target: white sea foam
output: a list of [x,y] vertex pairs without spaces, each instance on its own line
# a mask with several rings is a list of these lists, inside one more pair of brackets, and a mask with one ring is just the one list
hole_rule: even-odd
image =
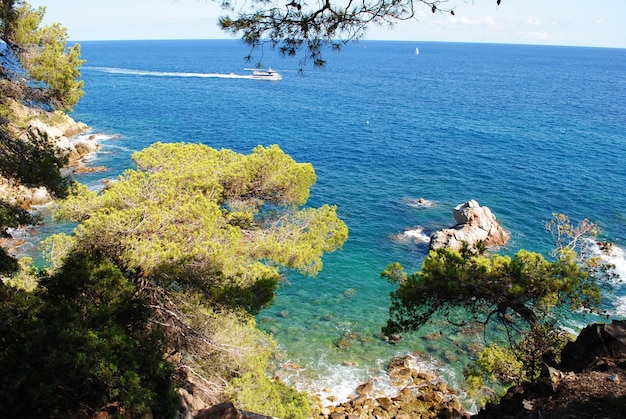
[[430,235],[425,232],[425,227],[420,226],[413,228],[408,228],[401,233],[399,233],[393,236],[392,239],[399,242],[414,243],[419,245],[426,244],[430,242]]
[[602,259],[606,262],[610,264],[614,267],[613,271],[618,277],[618,282],[623,282],[626,278],[626,252],[621,248],[613,244],[603,250],[597,249],[601,251]]
[[290,362],[284,363],[278,373],[282,380],[302,391],[313,393],[319,395],[322,406],[327,406],[339,404],[351,399],[355,395],[356,387],[366,381],[368,377],[367,370],[357,365],[347,364],[333,364],[328,362],[322,358],[313,365],[308,365],[304,368],[293,368]]
[[[387,397],[392,398],[398,395],[400,388],[393,384],[387,370],[389,360],[377,359],[376,367],[368,368],[349,363],[339,364],[328,362],[323,357],[318,361],[305,367],[300,367],[288,361],[284,362],[278,372],[281,379],[300,390],[318,395],[323,406],[339,405],[357,396],[356,390],[359,385],[368,382],[372,383],[372,396],[377,397]],[[458,389],[460,382],[454,371],[431,357],[423,357],[413,354],[397,353],[396,358],[407,356],[409,367],[417,371],[429,373],[435,377],[434,383],[445,382],[453,387]],[[472,412],[477,409],[462,391],[458,396],[461,401],[466,403],[466,409]]]
[[105,67],[84,67],[84,69],[98,71],[115,74],[136,75],[141,76],[164,77],[202,78],[215,78],[238,79],[252,79],[253,75],[240,75],[232,73],[206,73],[184,72],[166,72],[128,69],[123,68]]
[[612,301],[613,309],[611,315],[625,317],[626,315],[626,251],[622,248],[611,243],[608,245],[604,245],[596,243],[594,249],[601,257],[603,261],[613,266],[612,270],[615,275],[612,282],[613,286]]
[[419,227],[405,230],[402,234],[406,237],[416,242],[423,243],[427,243],[431,240],[429,235],[425,233],[425,231],[424,227]]
[[614,302],[614,307],[615,315],[623,317],[626,317],[626,295],[618,297],[617,297]]
[[426,208],[434,206],[434,202],[433,201],[422,198],[414,199],[416,198],[403,198],[403,202],[404,202],[409,206],[415,208]]
[[105,141],[119,139],[123,136],[116,134],[94,133],[84,133],[76,136],[74,140],[75,142],[80,141],[88,140],[93,141],[100,143],[100,142]]

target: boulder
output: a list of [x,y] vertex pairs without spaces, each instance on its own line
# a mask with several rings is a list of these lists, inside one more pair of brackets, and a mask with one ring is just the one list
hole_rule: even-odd
[[83,156],[98,150],[98,144],[94,141],[79,140],[74,142],[70,141],[70,139],[90,129],[86,124],[74,121],[70,116],[64,113],[60,112],[47,113],[47,112],[33,110],[23,105],[16,103],[12,103],[12,111],[27,123],[30,130],[20,129],[20,137],[24,140],[28,141],[29,131],[38,132],[44,134],[61,149],[67,151],[69,155],[69,166],[74,166]]
[[64,136],[69,138],[77,135],[89,129],[87,125],[81,122],[77,122],[68,115],[64,113],[58,113],[57,111],[56,116],[57,120],[54,125],[61,130]]
[[42,186],[38,188],[32,189],[32,194],[30,200],[30,205],[43,205],[52,202],[52,198],[50,194],[46,188]]
[[197,414],[192,417],[195,419],[277,419],[272,417],[239,410],[234,406],[232,402],[227,401],[207,409],[200,410]]
[[356,390],[357,394],[362,395],[369,395],[372,393],[373,389],[373,385],[371,382],[367,382],[358,386]]
[[566,371],[582,372],[587,369],[595,366],[596,362],[603,358],[626,358],[626,320],[613,320],[611,324],[607,324],[595,323],[584,328],[574,342],[569,342],[564,348],[561,355],[561,370]]
[[205,409],[206,405],[206,401],[200,397],[195,395],[191,392],[184,388],[179,388],[178,393],[180,397],[180,409],[181,417],[185,419],[191,419],[196,417],[197,413],[204,410],[209,410]]
[[454,227],[438,231],[432,234],[430,240],[430,248],[434,250],[445,247],[460,250],[466,242],[470,247],[475,247],[478,242],[482,242],[486,246],[502,246],[509,242],[510,236],[500,225],[497,221],[495,216],[488,207],[481,207],[476,200],[471,200],[454,208],[453,213],[454,218],[457,223]]
[[74,148],[78,154],[81,157],[94,152],[98,151],[100,147],[96,141],[87,139],[82,139],[74,142],[73,144]]
[[17,185],[0,176],[0,199],[10,204],[25,210],[31,209],[33,205],[43,205],[52,202],[52,198],[46,187],[40,187],[36,188],[32,187],[26,187],[22,185]]
[[375,387],[375,381],[369,381],[357,387],[357,396],[328,410],[330,414],[323,414],[322,417],[330,419],[371,418],[385,419],[418,418],[422,417],[461,418],[468,417],[457,397],[457,393],[451,389],[442,381],[430,373],[419,370],[419,362],[420,356],[416,354],[408,354],[392,361],[387,371],[387,375],[391,380],[391,384],[394,390],[389,393],[396,393],[394,397],[381,395]]

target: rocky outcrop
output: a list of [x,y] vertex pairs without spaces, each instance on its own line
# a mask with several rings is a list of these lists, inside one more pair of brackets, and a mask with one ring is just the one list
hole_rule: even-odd
[[[56,143],[59,148],[66,151],[69,156],[68,166],[72,167],[80,164],[82,159],[88,154],[95,152],[99,149],[99,145],[92,138],[71,141],[71,138],[90,129],[83,123],[74,121],[71,117],[62,113],[56,113],[53,115],[48,115],[45,117],[31,117],[28,121],[28,125],[30,129],[45,134],[48,138]],[[26,130],[22,135],[22,139],[27,139]]]
[[553,368],[545,366],[541,375],[536,381],[509,388],[505,396],[496,404],[489,404],[474,417],[483,419],[518,418],[591,418],[595,417],[612,418],[624,417],[624,406],[626,406],[626,343],[626,321],[613,320],[611,324],[592,324],[583,329],[575,341],[567,344],[561,353],[561,363]]
[[570,342],[564,347],[561,357],[561,369],[565,371],[581,372],[587,369],[596,367],[606,359],[616,359],[626,360],[626,320],[613,320],[611,324],[601,324],[597,323],[585,327],[574,342]]
[[16,185],[12,184],[4,178],[0,177],[0,199],[10,204],[26,210],[31,208],[34,205],[44,205],[52,201],[52,197],[45,187],[31,188],[20,185]]
[[454,227],[438,231],[432,234],[430,241],[430,248],[434,250],[441,248],[452,248],[458,250],[462,249],[464,242],[474,248],[480,241],[487,247],[504,245],[509,242],[510,236],[500,225],[497,221],[495,216],[488,207],[481,207],[476,200],[471,200],[454,208],[453,212],[454,218],[457,223]]
[[[34,110],[14,101],[11,105],[11,110],[15,120],[21,121],[19,125],[10,125],[13,134],[28,142],[28,132],[39,132],[46,135],[51,140],[55,142],[60,149],[67,151],[69,158],[68,166],[76,168],[84,165],[84,156],[97,151],[99,146],[93,137],[72,141],[71,138],[90,129],[83,123],[74,121],[71,117],[61,112],[50,113],[39,110]],[[44,187],[34,188],[29,188],[22,185],[17,185],[0,176],[0,199],[24,209],[29,209],[34,205],[43,205],[52,201],[51,195]]]
[[230,402],[226,402],[216,405],[208,409],[201,410],[192,418],[197,419],[278,419],[272,417],[239,410]]

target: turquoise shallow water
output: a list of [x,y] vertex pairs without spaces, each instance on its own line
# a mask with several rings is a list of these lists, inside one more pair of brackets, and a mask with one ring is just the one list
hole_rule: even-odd
[[[305,278],[289,272],[273,306],[258,315],[259,326],[273,333],[280,345],[279,374],[298,386],[319,391],[327,387],[341,398],[347,396],[361,380],[376,374],[393,356],[415,350],[422,354],[425,366],[437,371],[454,384],[460,384],[463,362],[474,347],[475,337],[437,323],[393,346],[376,337],[386,318],[391,286],[379,278],[386,265],[397,260],[411,270],[418,269],[428,250],[423,241],[394,239],[406,229],[424,228],[426,233],[452,224],[451,208],[471,198],[490,207],[513,238],[503,252],[511,253],[520,248],[548,252],[551,238],[543,231],[543,222],[554,212],[566,213],[574,219],[588,217],[601,225],[606,239],[626,248],[626,111],[626,50],[535,46],[394,42],[363,42],[348,46],[339,54],[329,53],[327,68],[298,74],[298,63],[265,50],[262,61],[282,73],[283,81],[275,83],[243,79],[247,49],[235,41],[120,41],[81,43],[86,65],[83,71],[86,94],[72,116],[93,127],[93,133],[102,134],[104,148],[93,164],[108,166],[108,172],[84,176],[79,179],[97,188],[102,177],[115,176],[131,165],[130,154],[158,140],[198,142],[248,153],[258,144],[276,144],[299,161],[313,162],[319,180],[312,190],[309,205],[336,204],[350,229],[350,237],[343,249],[324,258],[324,269],[316,278]],[[618,316],[626,313],[626,289],[618,287],[611,307]],[[421,197],[434,201],[433,207],[417,208],[413,201]],[[339,349],[336,344],[342,336],[352,337],[350,349]]]

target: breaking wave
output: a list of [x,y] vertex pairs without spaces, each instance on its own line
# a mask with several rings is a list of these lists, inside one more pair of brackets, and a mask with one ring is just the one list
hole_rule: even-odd
[[613,287],[612,303],[613,307],[612,314],[616,316],[626,317],[626,252],[624,249],[613,244],[609,244],[608,246],[598,247],[597,250],[601,255],[602,259],[613,267],[613,272],[615,276],[612,281]]

